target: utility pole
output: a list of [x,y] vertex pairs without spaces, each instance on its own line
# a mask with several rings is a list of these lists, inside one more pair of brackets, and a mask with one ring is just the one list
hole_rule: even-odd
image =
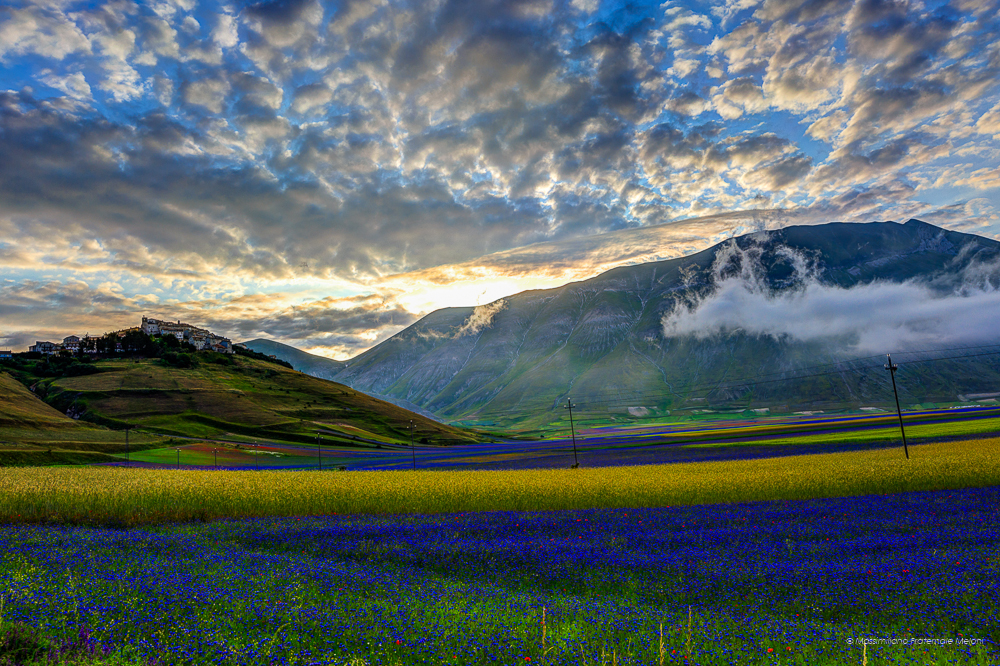
[[414,426],[412,418],[409,422],[410,438],[411,451],[413,463],[413,469],[415,472],[415,451],[413,441],[413,428]]
[[125,427],[126,437],[126,461],[127,465],[130,461],[129,450],[129,431],[131,427],[127,422]]
[[316,437],[319,470],[322,471],[322,462],[320,444],[320,436],[318,433]]
[[180,449],[178,448],[176,449],[175,449],[177,456],[176,469],[179,469],[179,459]]
[[891,355],[887,353],[887,359],[888,361],[884,368],[890,371],[896,404],[900,427],[906,459],[909,459],[904,427],[898,396],[898,392],[894,378],[894,372],[898,369],[898,365],[893,364],[891,360]]
[[576,443],[575,438],[575,430],[572,413],[574,406],[578,407],[578,405],[574,405],[569,397],[567,399],[567,403],[564,408],[569,410],[569,414],[571,423],[571,433],[573,445],[574,457],[574,468],[578,468],[578,460]]
[[214,447],[213,451],[214,459],[214,465],[216,471],[218,468],[217,457],[217,453],[218,449]]

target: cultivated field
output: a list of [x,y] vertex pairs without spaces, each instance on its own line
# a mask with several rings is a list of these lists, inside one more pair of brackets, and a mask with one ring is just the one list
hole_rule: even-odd
[[[193,367],[172,367],[162,359],[108,359],[77,365],[86,368],[87,374],[67,376],[43,361],[21,361],[12,371],[25,383],[35,386],[34,396],[8,373],[0,372],[0,398],[22,406],[18,410],[47,410],[46,419],[61,419],[65,428],[79,422],[59,414],[71,410],[81,418],[118,430],[136,426],[139,439],[163,441],[171,437],[253,441],[259,437],[274,442],[313,443],[319,433],[329,442],[373,447],[386,442],[397,444],[409,443],[411,419],[415,443],[449,444],[481,441],[479,433],[447,426],[338,384],[299,373],[279,365],[245,357],[205,353],[196,356]],[[11,430],[9,436],[0,434],[0,438],[20,443],[24,434]],[[0,432],[4,431],[3,410],[0,406]]]
[[509,471],[459,471],[337,472],[299,471],[237,472],[119,468],[0,468],[0,521],[127,525],[249,516],[296,516],[356,513],[431,513],[465,511],[526,511],[661,506],[782,499],[800,499],[1000,485],[1000,438],[921,445],[907,461],[898,449],[890,449],[719,462],[582,469],[540,469]]

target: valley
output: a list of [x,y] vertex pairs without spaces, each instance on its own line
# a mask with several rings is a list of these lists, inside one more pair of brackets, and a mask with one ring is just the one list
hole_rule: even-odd
[[[990,665],[996,656],[996,515],[988,512],[1000,481],[1000,345],[987,338],[947,347],[893,348],[900,413],[884,355],[858,353],[865,330],[828,340],[729,326],[704,334],[683,328],[724,303],[729,323],[743,298],[759,311],[790,300],[806,310],[816,289],[838,298],[893,286],[924,296],[933,288],[949,299],[979,270],[979,292],[988,296],[998,244],[911,223],[834,226],[744,237],[681,260],[626,267],[554,290],[524,292],[485,307],[439,309],[355,358],[334,362],[264,338],[233,346],[233,353],[184,350],[167,338],[134,337],[113,357],[18,355],[0,360],[0,533],[9,545],[0,560],[5,635],[94,656],[86,665],[325,663],[339,665],[493,664],[514,653],[527,664],[604,664],[857,663],[856,636],[915,631],[960,637],[922,650],[862,645],[861,659]],[[941,326],[932,297],[923,329]],[[839,252],[856,243],[869,254]]]
[[[516,294],[488,306],[441,308],[355,358],[340,362],[309,355],[268,340],[251,340],[246,346],[299,363],[309,373],[467,425],[545,431],[570,397],[595,418],[626,423],[642,413],[659,419],[710,412],[739,413],[755,409],[783,413],[869,408],[894,409],[892,386],[883,365],[887,350],[899,361],[900,399],[908,409],[958,406],[967,394],[1000,392],[999,336],[943,351],[931,341],[916,347],[887,338],[876,354],[859,346],[867,332],[863,327],[830,339],[816,334],[802,338],[733,328],[709,334],[670,334],[665,328],[672,315],[736,285],[735,299],[749,299],[763,307],[785,298],[803,308],[811,289],[827,289],[846,308],[852,293],[863,294],[878,286],[922,284],[944,298],[963,289],[996,289],[1000,243],[911,220],[906,223],[828,224],[747,235],[684,258],[618,268],[588,280],[553,289]],[[914,317],[951,317],[955,314],[918,314],[929,305],[914,303]],[[856,319],[863,323],[878,317],[877,312],[857,311]],[[870,298],[858,304],[870,309]]]

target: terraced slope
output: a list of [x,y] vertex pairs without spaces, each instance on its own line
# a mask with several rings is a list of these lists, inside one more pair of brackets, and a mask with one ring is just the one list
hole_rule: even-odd
[[[318,432],[345,432],[344,441],[366,440],[408,443],[410,420],[414,423],[414,440],[433,444],[466,443],[477,440],[477,434],[444,425],[346,387],[276,365],[244,357],[229,357],[216,354],[198,354],[196,368],[175,368],[158,359],[99,361],[96,374],[40,380],[37,390],[44,395],[47,402],[61,410],[71,410],[86,419],[119,428],[129,425],[165,435],[211,438],[263,438],[280,441],[312,443]],[[326,439],[338,440],[334,434]]]
[[[469,332],[470,307],[437,310],[376,347],[329,371],[331,378],[365,392],[411,402],[448,419],[546,424],[562,417],[559,406],[568,395],[591,402],[587,406],[608,415],[662,415],[671,410],[700,407],[727,408],[815,409],[847,401],[863,404],[887,404],[892,395],[885,371],[859,372],[849,363],[837,367],[839,374],[793,381],[761,382],[748,389],[722,388],[733,378],[791,377],[818,363],[843,360],[819,346],[739,333],[707,338],[665,337],[661,320],[683,300],[705,294],[713,288],[713,265],[726,244],[722,244],[681,259],[617,268],[592,279],[553,289],[523,292],[505,299],[487,326]],[[768,285],[778,291],[790,285],[796,271],[789,251],[814,263],[823,284],[850,287],[877,281],[922,280],[941,290],[951,289],[973,263],[988,263],[1000,257],[1000,243],[911,220],[907,223],[835,224],[793,227],[735,239],[738,249],[757,252]],[[900,374],[904,403],[956,398],[957,393],[1000,391],[1000,363],[993,357],[937,364],[933,368],[908,366]]]
[[[0,372],[0,465],[31,465],[110,461],[115,459],[106,454],[124,452],[126,447],[125,433],[108,429],[95,424],[70,418],[44,402],[13,377],[5,372]],[[135,434],[129,440],[133,450],[161,444],[161,438]]]

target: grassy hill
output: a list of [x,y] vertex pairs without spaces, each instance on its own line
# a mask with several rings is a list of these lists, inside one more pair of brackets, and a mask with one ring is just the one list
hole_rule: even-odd
[[[117,460],[111,454],[124,452],[126,448],[125,433],[91,423],[70,418],[44,402],[11,375],[0,371],[0,465],[34,465],[69,464]],[[164,445],[163,438],[136,433],[130,436],[129,445],[132,450]]]
[[216,354],[194,354],[195,367],[174,367],[162,359],[121,359],[94,362],[94,373],[75,376],[43,377],[40,367],[23,369],[24,375],[39,374],[35,391],[56,410],[78,414],[80,418],[113,428],[138,427],[146,432],[172,436],[253,441],[260,438],[276,441],[312,443],[319,431],[324,432],[324,441],[346,443],[409,443],[409,421],[414,422],[414,438],[417,443],[444,444],[477,442],[477,435],[470,431],[449,427],[343,386],[258,359]]

